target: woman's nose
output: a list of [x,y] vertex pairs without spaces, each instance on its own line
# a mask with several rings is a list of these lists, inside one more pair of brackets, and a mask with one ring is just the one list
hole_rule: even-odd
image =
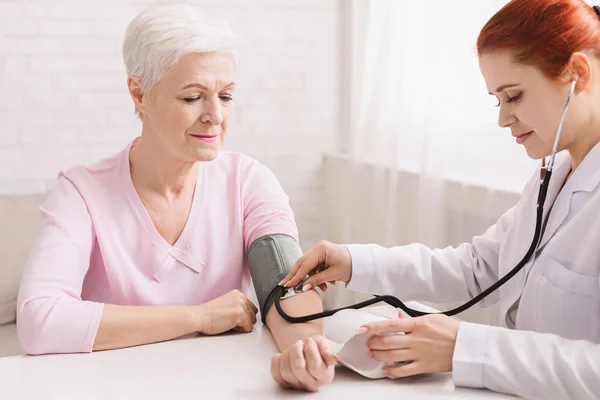
[[517,122],[517,118],[516,117],[513,113],[506,109],[506,107],[500,106],[500,108],[498,122],[499,127],[504,128],[508,127],[513,124]]
[[221,125],[223,122],[223,112],[222,107],[219,101],[209,101],[205,103],[205,106],[201,115],[201,121],[206,124],[217,125]]

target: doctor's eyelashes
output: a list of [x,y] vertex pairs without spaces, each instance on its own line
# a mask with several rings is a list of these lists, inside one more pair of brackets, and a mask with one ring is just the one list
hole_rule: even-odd
[[[523,92],[519,92],[517,95],[510,97],[510,95],[506,101],[506,103],[518,102],[519,101],[523,98]],[[501,101],[498,97],[497,99],[497,105],[496,103],[495,107],[500,107],[501,103]]]
[[523,96],[523,92],[521,92],[516,95],[512,97],[508,97],[510,98],[506,101],[509,102],[515,102],[521,100],[522,96]]

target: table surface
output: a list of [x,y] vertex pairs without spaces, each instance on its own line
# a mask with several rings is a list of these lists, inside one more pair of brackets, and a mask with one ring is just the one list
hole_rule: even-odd
[[259,323],[250,334],[225,334],[217,336],[189,336],[171,341],[123,349],[81,354],[30,356],[19,356],[0,358],[0,397],[8,399],[99,399],[144,399],[199,398],[244,399],[302,398],[313,399],[352,399],[375,395],[377,399],[497,399],[514,397],[479,389],[458,388],[453,385],[451,374],[433,374],[394,380],[385,378],[376,380],[368,379],[342,366],[336,367],[336,377],[332,383],[323,387],[316,393],[311,393],[280,389],[270,376],[270,359],[277,349],[269,330]]

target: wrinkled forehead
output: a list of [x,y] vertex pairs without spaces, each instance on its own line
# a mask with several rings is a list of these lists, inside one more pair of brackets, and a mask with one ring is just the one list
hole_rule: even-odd
[[233,56],[225,53],[211,52],[205,52],[201,53],[191,53],[184,56],[174,65],[169,69],[161,81],[165,84],[177,87],[181,89],[186,86],[195,83],[205,86],[210,89],[218,89],[232,84],[235,80],[235,65]]

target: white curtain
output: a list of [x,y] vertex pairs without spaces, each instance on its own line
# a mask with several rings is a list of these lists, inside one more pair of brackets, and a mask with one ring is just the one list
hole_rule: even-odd
[[480,30],[488,19],[507,2],[506,0],[418,1],[374,0],[351,1],[357,34],[353,38],[350,69],[351,102],[348,117],[350,121],[346,150],[352,159],[390,166],[392,171],[404,170],[418,173],[422,177],[421,200],[432,202],[424,210],[422,230],[435,225],[427,222],[439,221],[435,214],[436,205],[441,199],[437,196],[442,180],[454,180],[495,189],[519,192],[537,164],[528,158],[523,148],[515,144],[508,130],[500,129],[497,125],[496,99],[488,94],[476,58],[475,43]]
[[[344,166],[331,160],[330,183],[346,180],[337,193],[330,189],[328,203],[335,205],[327,211],[333,215],[328,231],[330,239],[345,242],[376,242],[387,247],[416,241],[435,247],[455,245],[481,233],[517,199],[517,195],[539,163],[527,157],[524,149],[516,144],[508,130],[497,127],[497,99],[489,95],[479,69],[475,46],[478,33],[488,19],[508,1],[504,0],[409,1],[405,0],[350,0],[345,3],[346,36],[346,122],[343,134]],[[330,295],[330,306],[338,306],[359,299],[343,291]]]

